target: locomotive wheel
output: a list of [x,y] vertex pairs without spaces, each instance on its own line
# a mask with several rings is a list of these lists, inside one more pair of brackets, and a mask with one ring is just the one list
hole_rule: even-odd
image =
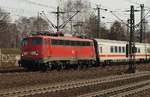
[[74,69],[72,70],[77,70],[78,69],[78,65],[76,64],[72,64],[70,68]]
[[61,64],[60,66],[61,70],[64,70],[65,69],[65,65]]
[[61,65],[59,63],[56,68],[59,72],[61,69]]
[[49,66],[48,64],[48,69],[51,70],[53,70],[53,66],[50,64]]
[[78,70],[84,69],[83,68],[82,64],[79,64],[78,66]]
[[44,63],[43,65],[40,65],[40,70],[44,72],[47,71],[47,67]]

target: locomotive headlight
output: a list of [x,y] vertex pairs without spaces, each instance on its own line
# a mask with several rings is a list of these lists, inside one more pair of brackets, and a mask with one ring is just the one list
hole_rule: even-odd
[[28,52],[23,52],[22,55],[23,56],[28,54]]
[[38,55],[38,51],[31,51],[30,54],[33,55]]

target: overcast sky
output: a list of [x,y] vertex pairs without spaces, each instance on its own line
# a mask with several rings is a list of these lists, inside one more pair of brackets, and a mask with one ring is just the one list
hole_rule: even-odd
[[[58,6],[58,3],[56,3],[60,0],[0,0],[0,7],[12,13],[11,14],[11,15],[16,18],[16,17],[23,16],[33,16],[37,15],[38,12],[43,11],[52,12],[50,11],[55,11],[57,6]],[[121,12],[130,8],[130,5],[135,5],[135,8],[138,8],[139,6],[139,5],[135,3],[137,3],[141,4],[142,2],[146,6],[150,8],[150,0],[88,0],[90,1],[93,8],[96,7],[97,4],[102,4],[100,5],[104,8],[108,8],[109,10],[116,11],[118,11],[114,13],[120,18],[124,20],[125,20],[129,17],[129,13]],[[107,17],[103,20],[101,21],[107,22],[111,22],[115,20],[117,20],[118,19],[109,13],[104,11],[101,11],[101,16],[104,16]],[[138,15],[136,15],[137,21],[140,18],[139,13],[135,13]],[[52,15],[48,16],[54,19],[54,16]],[[59,1],[63,1],[65,0],[61,0]]]

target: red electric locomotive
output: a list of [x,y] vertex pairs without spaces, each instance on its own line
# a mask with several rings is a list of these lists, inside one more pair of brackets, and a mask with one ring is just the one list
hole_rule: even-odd
[[96,52],[93,40],[88,39],[74,38],[60,37],[41,35],[36,35],[34,36],[28,37],[23,39],[22,41],[21,52],[21,58],[20,63],[22,67],[29,69],[40,69],[45,70],[48,68],[57,68],[62,69],[64,68],[75,67],[73,68],[87,66],[95,64],[96,60]]

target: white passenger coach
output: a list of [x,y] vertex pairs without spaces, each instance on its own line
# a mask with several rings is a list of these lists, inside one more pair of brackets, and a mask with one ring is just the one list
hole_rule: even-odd
[[[128,44],[128,42],[126,41],[120,41],[112,40],[100,39],[96,39],[96,40],[98,43],[99,57],[101,62],[125,62],[125,61],[127,62],[129,58],[127,57],[126,56],[126,44]],[[135,57],[136,61],[143,61],[149,59],[150,59],[150,44],[142,43],[135,43],[136,50]]]

